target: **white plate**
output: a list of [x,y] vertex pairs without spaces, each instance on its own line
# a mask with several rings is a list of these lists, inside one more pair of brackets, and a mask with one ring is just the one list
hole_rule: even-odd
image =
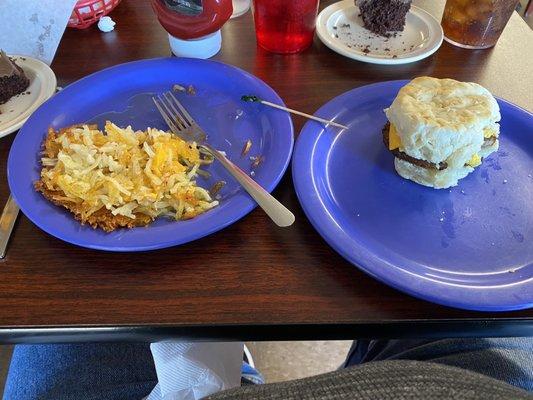
[[31,114],[44,102],[54,94],[57,85],[57,81],[54,73],[47,65],[40,61],[27,56],[9,55],[24,71],[26,75],[30,80],[30,84],[24,93],[13,97],[5,103],[0,105],[0,137],[4,137],[20,128]]
[[387,38],[375,34],[366,29],[353,0],[344,0],[327,7],[319,14],[316,25],[318,37],[327,46],[336,52],[347,57],[368,63],[381,64],[405,64],[423,59],[434,53],[441,46],[443,39],[443,31],[438,21],[427,12],[412,5],[406,17],[406,24],[403,32],[399,32],[394,36]]

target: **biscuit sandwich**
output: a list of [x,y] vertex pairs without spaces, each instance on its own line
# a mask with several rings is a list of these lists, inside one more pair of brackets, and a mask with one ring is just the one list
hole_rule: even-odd
[[481,164],[485,158],[499,148],[499,122],[501,117],[498,104],[490,92],[479,84],[462,82],[451,79],[440,79],[429,77],[418,77],[402,87],[390,107],[385,110],[388,121],[382,131],[384,144],[395,156],[394,162],[395,168],[399,175],[422,185],[438,189],[448,188],[457,185],[459,180],[465,177]]

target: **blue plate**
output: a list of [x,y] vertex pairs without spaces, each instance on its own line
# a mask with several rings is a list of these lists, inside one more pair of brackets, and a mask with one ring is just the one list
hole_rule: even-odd
[[445,305],[467,309],[499,311],[529,308],[533,303],[533,115],[503,100],[498,100],[502,112],[500,150],[488,157],[480,167],[451,190],[434,190],[403,179],[394,170],[392,154],[383,146],[381,131],[386,119],[382,110],[390,105],[399,90],[408,81],[392,81],[360,87],[335,98],[320,109],[316,115],[347,125],[350,129],[341,131],[310,121],[304,127],[298,139],[293,159],[293,176],[297,194],[305,212],[316,229],[333,248],[354,265],[383,282],[417,297]]
[[[119,230],[109,233],[81,225],[65,210],[52,204],[33,189],[33,182],[40,178],[39,152],[48,127],[60,128],[79,123],[91,122],[101,125],[108,119],[120,126],[132,125],[134,129],[144,129],[148,126],[168,130],[153,104],[150,95],[168,90],[175,84],[193,85],[197,94],[178,93],[178,97],[207,133],[209,142],[227,153],[228,157],[245,171],[251,171],[251,156],[263,155],[264,161],[254,170],[254,179],[269,191],[274,189],[288,166],[293,146],[293,125],[287,113],[252,103],[241,102],[240,97],[244,94],[253,94],[275,103],[283,104],[278,95],[261,80],[237,68],[217,62],[191,59],[163,58],[133,62],[116,66],[91,75],[69,86],[45,103],[29,118],[14,140],[8,159],[8,178],[11,192],[24,214],[34,223],[48,233],[70,243],[94,249],[114,251],[139,251],[163,248],[188,242],[222,229],[243,217],[257,205],[218,162],[213,163],[207,169],[212,175],[210,179],[198,178],[198,184],[208,189],[217,180],[224,180],[228,183],[221,191],[220,206],[191,220],[177,222],[162,218],[147,227]],[[253,142],[248,156],[240,156],[247,139]]]

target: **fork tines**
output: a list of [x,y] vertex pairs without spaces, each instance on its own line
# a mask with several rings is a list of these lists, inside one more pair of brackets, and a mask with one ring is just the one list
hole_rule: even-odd
[[192,117],[178,100],[172,92],[168,91],[160,95],[152,97],[154,103],[167,124],[172,131],[177,134],[186,134],[190,135],[194,134],[197,136],[196,141],[200,142],[205,140],[205,134]]

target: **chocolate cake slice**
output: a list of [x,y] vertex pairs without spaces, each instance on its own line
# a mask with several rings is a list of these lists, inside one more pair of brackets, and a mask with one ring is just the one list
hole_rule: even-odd
[[4,103],[12,97],[25,91],[30,82],[22,69],[0,49],[0,104]]
[[411,0],[356,0],[356,4],[359,8],[360,14],[363,20],[365,28],[381,36],[389,37],[394,32],[403,31],[405,24],[405,17],[411,6]]

